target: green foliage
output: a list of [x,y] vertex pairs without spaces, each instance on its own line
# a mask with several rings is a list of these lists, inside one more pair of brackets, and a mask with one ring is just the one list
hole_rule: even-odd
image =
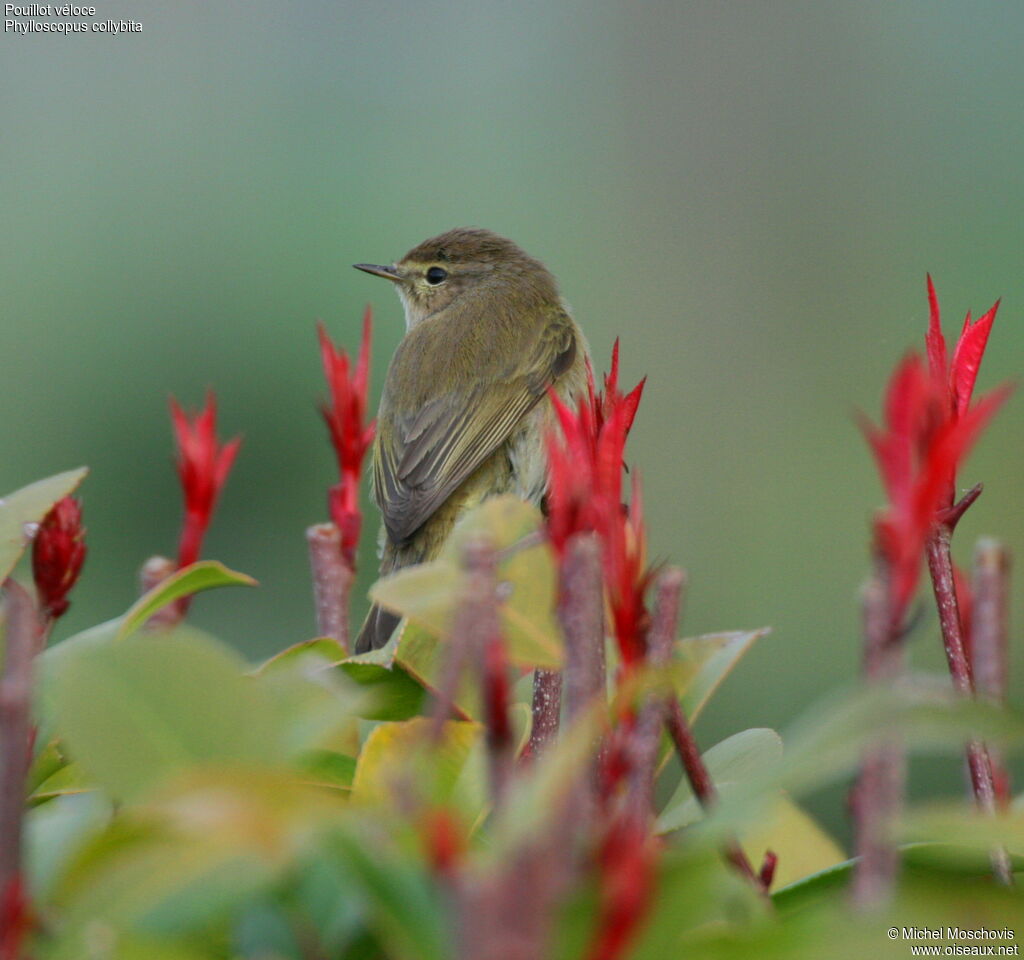
[[[58,643],[39,658],[37,749],[28,785],[27,848],[30,889],[42,921],[35,955],[44,960],[305,960],[311,956],[356,960],[445,960],[456,955],[455,898],[512,875],[523,898],[546,872],[529,873],[528,858],[558,850],[579,811],[577,790],[593,774],[595,751],[609,720],[603,705],[583,713],[545,753],[517,770],[500,805],[496,803],[476,669],[466,670],[448,720],[432,715],[446,663],[448,622],[463,583],[451,552],[425,574],[390,577],[374,590],[407,617],[385,649],[353,657],[331,638],[302,639],[255,668],[222,642],[184,624],[170,631],[145,626],[154,611],[199,588],[252,582],[216,564],[198,564],[144,597],[124,615]],[[911,748],[959,751],[972,734],[1011,749],[1024,740],[1024,721],[1006,711],[953,698],[945,685],[918,678],[897,687],[833,696],[782,737],[768,729],[742,730],[706,751],[704,759],[719,794],[717,809],[706,814],[684,780],[657,813],[662,846],[656,853],[651,907],[625,957],[652,960],[668,956],[812,958],[823,956],[907,956],[906,944],[887,940],[887,924],[1009,924],[1021,913],[1020,893],[998,890],[987,877],[987,851],[997,843],[1024,855],[1024,821],[1019,810],[993,820],[950,806],[913,811],[902,825],[904,875],[892,911],[876,919],[857,918],[846,905],[851,867],[842,850],[796,803],[806,792],[848,775],[874,737],[896,731]],[[486,534],[502,549],[503,622],[520,668],[558,663],[562,650],[551,618],[553,569],[546,548],[524,540],[536,526],[536,513],[502,500],[472,515],[458,537]],[[675,695],[694,721],[727,674],[765,630],[680,640],[668,670],[635,677],[630,697]],[[563,960],[585,957],[605,896],[590,852],[571,843],[564,848],[591,866],[565,893],[551,927],[551,956]],[[768,848],[779,855],[774,910],[723,861],[722,844],[737,837],[755,866]],[[528,705],[512,704],[515,747],[525,743]],[[34,500],[36,513],[73,481],[69,477]],[[458,885],[448,873],[452,857],[460,863]]]
[[499,614],[510,659],[525,668],[557,669],[562,663],[562,640],[554,615],[554,563],[549,545],[536,537],[541,515],[537,509],[513,496],[491,498],[459,522],[436,561],[407,568],[377,582],[370,592],[372,600],[399,613],[434,637],[444,637],[451,627],[453,610],[462,592],[460,558],[467,540],[484,535],[493,547],[504,552],[497,571],[503,588]]
[[228,586],[257,586],[256,581],[247,575],[230,570],[217,561],[199,561],[174,573],[141,597],[127,612],[121,620],[118,636],[122,639],[142,627],[150,617],[165,607],[178,600],[209,589]]
[[[783,743],[778,734],[769,729],[750,729],[734,735],[711,748],[703,756],[705,765],[719,793],[728,793],[735,784],[743,782],[756,775],[764,775],[780,762],[783,754]],[[665,833],[683,828],[697,822],[702,816],[701,807],[687,780],[683,778],[675,792],[663,809],[657,823],[657,831]]]

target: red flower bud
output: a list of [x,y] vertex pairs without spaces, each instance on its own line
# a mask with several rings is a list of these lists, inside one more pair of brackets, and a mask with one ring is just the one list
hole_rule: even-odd
[[82,525],[81,504],[73,497],[66,497],[56,503],[43,520],[34,540],[32,558],[33,576],[39,599],[39,605],[44,616],[55,620],[64,614],[70,605],[67,596],[79,576],[87,552],[84,540],[85,529]]

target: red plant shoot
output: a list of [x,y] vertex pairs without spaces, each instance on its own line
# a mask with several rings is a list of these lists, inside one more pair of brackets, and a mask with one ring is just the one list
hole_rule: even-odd
[[359,491],[364,457],[374,437],[375,421],[367,422],[370,352],[372,329],[372,312],[368,306],[364,314],[361,344],[354,370],[347,352],[336,347],[322,323],[317,325],[323,366],[330,393],[330,400],[321,404],[321,411],[328,428],[338,464],[340,481],[330,489],[328,497],[329,510],[332,521],[340,530],[342,553],[349,566],[354,568],[355,552],[358,544],[362,519],[359,507]]
[[176,462],[185,502],[185,516],[179,543],[177,563],[179,569],[195,563],[199,559],[203,542],[219,497],[238,452],[242,438],[237,437],[222,446],[216,437],[216,398],[212,390],[207,393],[206,405],[203,410],[190,417],[171,396],[170,404],[177,451]]
[[56,620],[66,612],[69,606],[68,595],[78,578],[86,557],[85,530],[82,524],[81,504],[76,498],[66,497],[56,503],[41,523],[33,544],[32,559],[33,579],[37,590],[40,612],[51,621]]
[[621,476],[625,441],[632,426],[645,384],[646,377],[626,396],[618,391],[618,339],[612,355],[611,371],[604,379],[605,391],[601,394],[595,394],[593,375],[589,362],[587,393],[579,398],[575,412],[551,390],[550,394],[560,429],[549,432],[547,447],[549,464],[548,533],[555,550],[562,554],[570,536],[576,533],[600,530],[607,503],[621,504]]
[[1009,387],[1001,387],[971,404],[976,376],[999,302],[973,325],[968,314],[950,362],[947,358],[934,288],[929,276],[930,325],[926,336],[927,364],[918,353],[910,353],[899,363],[890,380],[885,403],[885,426],[878,428],[863,419],[862,428],[872,449],[889,502],[887,509],[875,520],[875,546],[890,568],[893,583],[892,614],[894,623],[900,624],[917,584],[924,545],[935,525],[955,522],[977,494],[972,492],[954,506],[956,471],[979,436],[1009,394]]
[[623,813],[610,823],[598,853],[599,918],[597,931],[587,956],[591,960],[615,960],[625,955],[652,904],[656,885],[657,844],[643,820]]
[[630,669],[643,659],[648,616],[643,598],[652,577],[647,567],[640,482],[634,478],[631,508],[622,505],[623,450],[646,383],[644,378],[626,395],[618,387],[619,351],[617,340],[613,349],[610,373],[604,377],[604,391],[596,396],[591,373],[587,390],[574,411],[551,393],[560,429],[548,436],[549,471],[548,530],[552,544],[561,556],[571,535],[594,531],[602,538],[604,577],[612,612],[614,630],[625,669]]
[[644,525],[642,492],[638,475],[633,475],[631,504],[627,511],[617,504],[604,504],[607,514],[602,521],[605,580],[612,615],[613,627],[624,669],[628,671],[640,665],[645,656],[649,614],[644,600],[655,571],[646,566],[646,533]]

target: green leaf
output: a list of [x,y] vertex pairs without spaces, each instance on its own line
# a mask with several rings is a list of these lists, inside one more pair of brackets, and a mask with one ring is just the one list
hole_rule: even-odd
[[680,640],[677,645],[678,658],[694,667],[694,673],[682,700],[682,705],[689,722],[694,723],[714,693],[743,656],[748,652],[755,642],[771,632],[770,628],[762,628],[750,631],[740,631],[711,634]]
[[151,616],[174,601],[193,594],[218,587],[235,586],[257,586],[257,581],[247,575],[229,569],[217,561],[200,561],[178,571],[142,596],[123,616],[119,630],[119,639],[123,639],[142,627]]
[[561,634],[555,618],[555,564],[549,545],[539,538],[532,544],[528,538],[536,535],[542,521],[538,509],[514,496],[502,496],[489,499],[460,519],[437,560],[399,571],[376,582],[369,593],[374,601],[402,615],[431,635],[444,638],[449,630],[462,587],[461,555],[468,540],[485,535],[501,554],[497,570],[501,588],[499,615],[510,658],[522,668],[559,669],[563,658]]
[[260,665],[255,672],[258,675],[266,671],[278,669],[285,666],[291,667],[296,661],[301,661],[310,658],[316,658],[324,661],[329,664],[337,663],[345,659],[348,655],[343,646],[335,638],[324,636],[302,641],[280,651],[269,658]]
[[393,850],[385,836],[380,835],[368,824],[365,831],[337,830],[327,842],[332,858],[342,863],[348,876],[352,877],[369,905],[375,934],[387,947],[386,956],[400,960],[447,960],[454,955],[445,924],[447,913],[437,882],[407,856],[400,856]]
[[739,835],[741,846],[756,870],[762,862],[767,851],[773,851],[778,858],[774,881],[779,886],[784,886],[809,875],[814,875],[845,861],[846,855],[836,842],[812,817],[785,794],[780,792],[774,802]]
[[426,694],[424,687],[418,678],[410,673],[405,665],[399,665],[396,661],[396,653],[399,642],[408,625],[407,620],[399,625],[390,641],[382,648],[348,658],[337,664],[337,669],[361,687],[370,695],[359,711],[359,716],[369,720],[394,721],[410,719],[422,712]]
[[[317,846],[322,830],[340,821],[340,804],[328,791],[297,782],[294,774],[221,765],[183,774],[165,787],[147,792],[145,806],[124,805],[108,827],[89,839],[63,873],[51,902],[60,909],[62,939],[85,941],[97,922],[175,938],[204,932],[221,925],[245,902],[260,895]],[[77,957],[92,955],[82,948]]]
[[27,791],[30,796],[36,792],[40,785],[49,779],[69,763],[68,759],[61,750],[59,742],[55,740],[42,740],[37,734],[37,739],[43,744],[34,758],[27,779]]
[[251,678],[259,693],[270,705],[275,714],[271,721],[289,756],[299,756],[311,750],[323,749],[354,753],[358,747],[357,718],[365,712],[362,705],[369,697],[331,665],[317,657],[305,659],[291,659],[273,669],[258,673]]
[[806,712],[786,737],[787,751],[781,768],[782,786],[794,792],[812,789],[848,772],[859,764],[862,749],[874,740],[899,734],[909,749],[960,751],[965,741],[973,736],[1007,745],[1024,743],[1024,718],[986,703],[965,699],[954,694],[946,677],[909,676],[894,685],[863,688],[827,700],[817,708]]
[[[444,666],[447,647],[433,635],[416,623],[407,620],[402,622],[396,631],[397,643],[395,658],[400,667],[423,688],[433,692],[437,691]],[[452,706],[462,719],[480,718],[481,714],[479,684],[475,678],[465,673],[452,699]]]
[[[945,841],[941,842],[920,842],[900,845],[901,872],[927,871],[937,875],[945,875],[949,883],[974,878],[991,878],[992,866],[988,849]],[[834,896],[845,898],[851,877],[858,861],[854,859],[847,859],[793,882],[780,886],[773,892],[772,899],[780,916],[789,915]],[[1024,871],[1024,858],[1010,855],[1014,872]]]
[[45,517],[55,503],[74,492],[88,473],[88,468],[83,467],[43,479],[20,489],[0,499],[0,584],[8,577],[23,553],[35,537],[37,526]]
[[846,859],[788,884],[778,885],[772,894],[772,902],[781,915],[787,915],[825,898],[834,892],[841,890],[845,896],[852,872],[857,862],[857,859]]
[[77,763],[72,762],[63,766],[40,784],[32,792],[29,797],[30,804],[38,805],[63,796],[79,794],[95,789],[95,785],[88,778]]
[[28,871],[33,899],[42,902],[47,901],[56,882],[72,858],[86,841],[109,821],[112,811],[111,802],[96,792],[86,794],[58,797],[46,805],[30,810],[26,816],[26,844]]
[[337,668],[369,694],[357,714],[364,719],[385,721],[409,719],[422,713],[426,695],[424,688],[399,665],[388,669],[367,664],[351,663],[341,663]]
[[[775,731],[765,728],[752,728],[731,736],[708,750],[702,758],[717,791],[725,793],[738,783],[770,770],[780,762],[783,754],[783,741]],[[685,775],[657,820],[656,829],[657,833],[665,833],[683,828],[702,818],[703,811]]]
[[[939,802],[908,813],[898,831],[900,838],[917,844],[925,842],[929,853],[940,855],[949,862],[975,864],[986,861],[988,850],[997,845],[1007,850],[1018,861],[1017,870],[1024,853],[1024,812],[1011,810],[994,815],[986,815],[973,809],[965,809],[962,805]],[[936,851],[935,842],[942,846]]]
[[180,629],[166,633],[138,635],[122,640],[97,637],[90,643],[79,642],[47,663],[49,693],[60,733],[76,761],[116,797],[135,797],[170,775],[203,763],[275,764],[285,759],[284,738],[277,725],[273,699],[243,672],[245,663],[226,647],[196,632]]
[[357,761],[355,757],[329,750],[315,750],[298,757],[299,768],[313,781],[326,786],[347,790],[351,789],[355,773]]
[[805,714],[786,736],[786,753],[776,767],[737,785],[709,817],[696,828],[731,834],[742,830],[756,810],[772,799],[779,788],[797,795],[814,789],[856,770],[865,747],[881,738],[899,737],[907,749],[962,751],[965,740],[975,737],[990,742],[1010,745],[1024,742],[1024,719],[996,706],[955,696],[946,678],[907,677],[895,685],[861,688],[830,699]]

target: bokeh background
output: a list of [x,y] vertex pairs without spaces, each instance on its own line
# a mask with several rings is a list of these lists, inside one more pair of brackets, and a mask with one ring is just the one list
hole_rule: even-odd
[[[195,621],[257,658],[314,633],[302,529],[323,517],[333,461],[314,403],[323,390],[313,327],[317,317],[353,348],[364,303],[375,306],[374,399],[403,326],[394,293],[348,264],[395,259],[419,240],[455,225],[478,224],[513,237],[555,271],[603,367],[615,336],[621,336],[626,383],[650,376],[630,450],[646,484],[653,553],[685,565],[692,575],[687,631],[774,626],[722,690],[698,731],[705,745],[748,725],[785,726],[822,693],[853,680],[859,663],[858,588],[867,568],[867,527],[880,487],[850,414],[858,407],[876,415],[886,374],[906,347],[920,343],[926,321],[925,270],[935,275],[949,330],[1004,296],[980,387],[1018,376],[1024,357],[1024,65],[1024,7],[1000,2],[631,2],[608,0],[429,2],[134,2],[99,0],[98,18],[130,17],[144,24],[140,35],[2,37],[0,80],[0,491],[85,462],[94,470],[83,488],[91,554],[64,632],[116,615],[132,601],[139,562],[174,547],[179,511],[166,406],[170,392],[193,407],[215,386],[225,433],[246,436],[206,553],[259,578],[261,589],[203,596],[194,606]],[[1016,397],[995,423],[960,480],[987,484],[957,537],[962,562],[979,533],[998,533],[1024,556],[1024,512],[1020,507],[1024,397]],[[944,669],[935,620],[929,613],[914,637],[913,660],[923,668]],[[920,763],[914,789],[959,789],[958,761]],[[843,788],[815,797],[813,809],[843,834]],[[359,616],[374,567],[372,513],[359,586]],[[1016,702],[1024,691],[1024,641],[1015,629]]]

